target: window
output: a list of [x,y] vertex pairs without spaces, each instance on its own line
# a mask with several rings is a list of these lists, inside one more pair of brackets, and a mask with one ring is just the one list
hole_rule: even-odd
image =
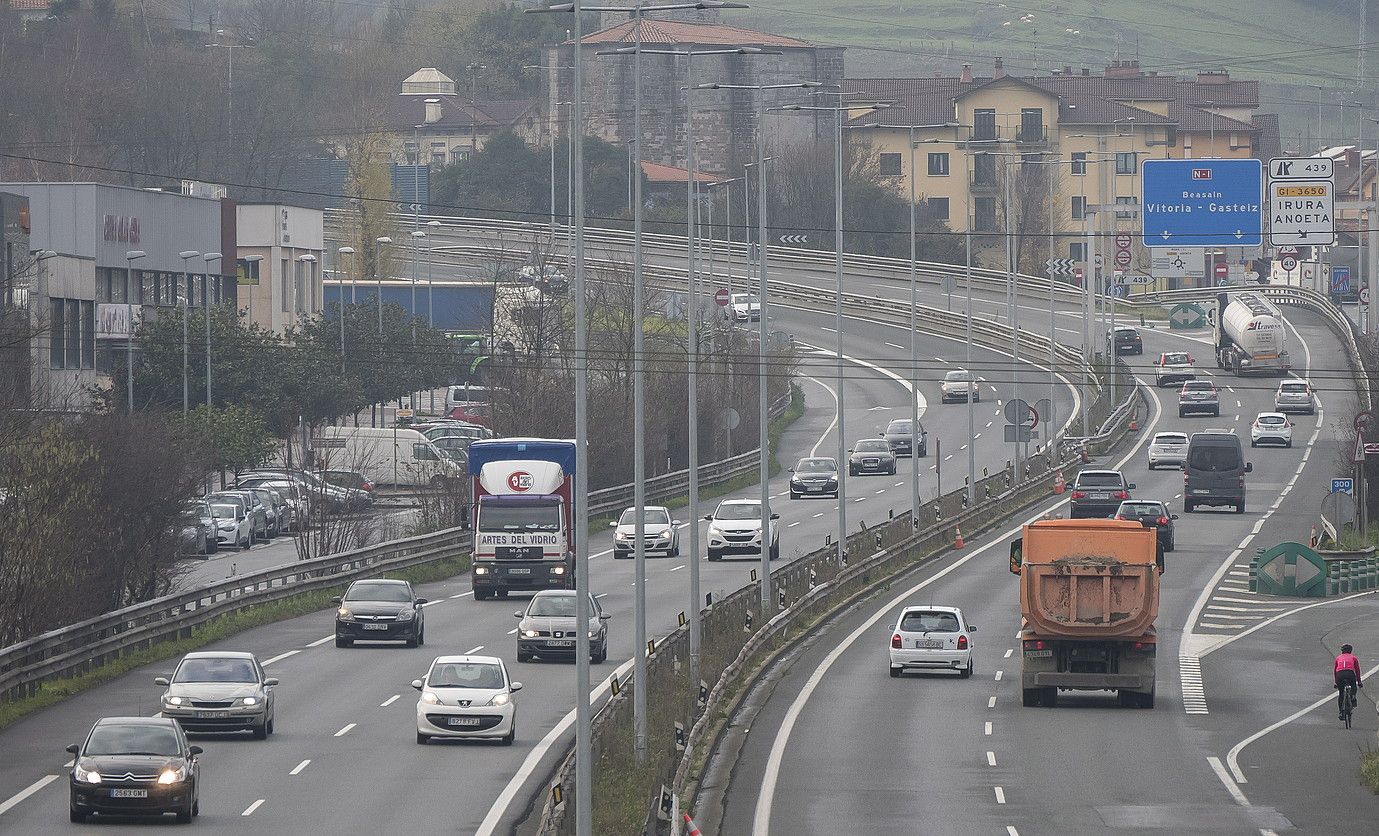
[[404,143],[405,155],[407,164],[414,165],[417,163],[417,159],[418,147],[416,143],[408,141]]
[[1073,196],[1071,199],[1071,218],[1074,220],[1083,220],[1086,216],[1086,196]]
[[934,219],[946,221],[950,219],[950,199],[946,197],[940,198],[928,198],[924,201],[933,214]]
[[80,361],[82,369],[94,369],[95,365],[95,302],[82,300],[79,304],[81,317],[80,338]]
[[96,271],[97,285],[97,301],[108,303],[114,301],[115,286],[117,281],[122,282],[122,276],[117,280],[115,276],[115,270],[111,268],[98,267]]
[[156,291],[157,283],[156,279],[157,275],[154,271],[136,271],[140,278],[140,295],[137,301],[139,304],[150,305],[157,305],[157,297]]
[[899,153],[881,153],[879,156],[879,173],[883,176],[898,176],[902,174],[902,155]]
[[420,461],[436,460],[438,458],[429,443],[421,442],[415,442],[413,445],[413,459]]
[[1117,175],[1133,175],[1138,173],[1137,160],[1137,152],[1117,152],[1115,156],[1115,169]]
[[988,154],[978,154],[973,157],[973,179],[974,185],[983,186],[994,186],[996,182],[996,158]]
[[437,166],[445,166],[447,159],[447,149],[446,142],[431,142],[431,164]]
[[280,283],[281,311],[285,313],[292,313],[292,301],[294,294],[292,286],[292,275],[289,268],[289,261],[283,258],[280,263]]
[[992,109],[975,109],[973,113],[973,140],[994,140],[998,138],[996,122],[996,111]]
[[1042,142],[1044,137],[1042,108],[1022,108],[1020,128],[1017,138],[1018,141],[1027,142]]
[[1074,152],[1071,156],[1071,176],[1085,176],[1087,173],[1087,152]]
[[[1116,204],[1123,206],[1138,206],[1137,198],[1133,196],[1116,197]],[[1135,217],[1135,213],[1131,212],[1125,212],[1117,211],[1116,218],[1131,218]]]
[[459,162],[465,158],[465,154],[458,148],[453,148],[451,151],[451,163]]
[[1069,245],[1069,259],[1078,262],[1085,262],[1086,251],[1085,246],[1085,242],[1071,242]]
[[947,152],[928,153],[928,174],[931,176],[948,176],[950,173],[950,156]]
[[977,197],[974,202],[975,210],[975,216],[974,220],[976,230],[985,232],[996,230],[996,202],[994,197]]
[[65,303],[66,309],[65,316],[66,336],[64,341],[65,345],[65,359],[64,368],[73,369],[81,369],[81,348],[82,334],[81,305],[80,301],[68,299]]
[[51,300],[49,329],[50,339],[50,367],[54,369],[60,369],[64,368],[65,352],[65,300],[55,298]]
[[50,300],[50,368],[55,369],[90,369],[95,367],[95,301],[54,298]]

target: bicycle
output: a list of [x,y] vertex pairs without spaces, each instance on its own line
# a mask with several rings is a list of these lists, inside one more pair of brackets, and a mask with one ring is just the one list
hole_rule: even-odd
[[1357,686],[1349,683],[1342,687],[1341,713],[1345,728],[1350,729],[1352,725],[1352,721],[1353,711],[1357,703]]

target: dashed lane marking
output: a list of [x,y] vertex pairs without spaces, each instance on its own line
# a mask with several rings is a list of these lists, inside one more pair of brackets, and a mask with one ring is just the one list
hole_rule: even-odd
[[1003,678],[1003,671],[999,670],[995,672],[994,681],[1000,682]]
[[485,647],[482,645],[473,648],[467,651],[466,651],[464,655],[472,655],[483,649]]
[[300,774],[310,763],[311,759],[304,759],[291,770],[288,774],[294,776]]
[[36,793],[61,776],[54,774],[46,775],[0,804],[0,815],[4,814],[30,796]]
[[1010,658],[1013,653],[1013,649],[1007,649],[1004,654],[1003,658]]
[[240,815],[244,817],[251,816],[265,801],[265,799],[257,799],[246,808]]
[[275,656],[263,661],[261,665],[266,666],[290,657],[301,652],[300,650],[291,650]]
[[306,645],[309,648],[317,647],[327,643],[335,639],[333,634],[311,642]]
[[333,735],[335,737],[341,737],[343,736],[356,727],[356,723],[349,723]]
[[399,699],[401,695],[394,695],[390,697],[380,704],[380,707],[387,707]]
[[988,751],[986,754],[987,762],[989,766],[994,767],[996,766],[996,759],[994,751]]
[[995,709],[997,697],[994,695],[988,698],[988,709]]
[[984,736],[991,736],[993,732],[993,724],[991,721],[987,721],[984,725]]
[[997,804],[1004,805],[1006,802],[1004,790],[1001,786],[994,786],[994,793]]

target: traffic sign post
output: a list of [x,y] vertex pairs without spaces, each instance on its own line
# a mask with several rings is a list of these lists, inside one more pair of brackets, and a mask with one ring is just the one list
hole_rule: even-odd
[[1270,182],[1269,191],[1270,242],[1275,245],[1286,244],[1317,246],[1330,246],[1335,242],[1334,221],[1334,184],[1329,180],[1285,180]]
[[1167,159],[1145,161],[1142,166],[1142,240],[1145,246],[1153,248],[1192,246],[1257,246],[1262,244],[1262,165],[1259,160],[1237,159]]
[[1298,260],[1296,255],[1284,255],[1280,261],[1280,265],[1284,271],[1290,273],[1298,268]]
[[1333,478],[1331,481],[1331,493],[1342,493],[1354,495],[1354,480],[1351,478]]
[[1333,265],[1332,270],[1330,284],[1330,291],[1333,296],[1345,296],[1351,294],[1351,271],[1349,265]]
[[1196,329],[1204,327],[1206,323],[1205,313],[1201,307],[1190,303],[1178,303],[1171,311],[1169,317],[1169,324],[1170,330],[1185,329]]
[[1362,306],[1368,306],[1370,300],[1369,287],[1362,287],[1359,292],[1359,300]]
[[728,306],[730,299],[730,295],[727,288],[718,288],[714,294],[714,301],[718,306],[723,307]]

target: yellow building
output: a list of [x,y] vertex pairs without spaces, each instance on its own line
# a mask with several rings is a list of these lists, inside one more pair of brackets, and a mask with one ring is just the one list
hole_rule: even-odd
[[[1048,76],[1021,78],[1006,75],[998,58],[991,77],[974,77],[967,65],[960,77],[897,79],[848,79],[844,88],[868,99],[893,102],[889,108],[859,115],[848,122],[850,141],[860,140],[874,152],[880,173],[907,197],[914,177],[916,195],[956,232],[993,233],[1004,231],[1005,195],[1009,185],[1011,225],[1021,272],[1043,273],[1046,257],[1083,259],[1084,208],[1089,205],[1139,204],[1140,166],[1145,159],[1214,157],[1267,158],[1278,153],[1277,118],[1253,114],[1259,103],[1257,82],[1234,80],[1221,71],[1184,78],[1143,72],[1136,61],[1116,62],[1099,75],[1067,68]],[[977,236],[974,246],[983,249],[1004,245],[1004,238]],[[1134,230],[1133,214],[1126,213],[1117,220],[1117,229]],[[1146,257],[1136,244],[1135,267],[1141,266]]]

